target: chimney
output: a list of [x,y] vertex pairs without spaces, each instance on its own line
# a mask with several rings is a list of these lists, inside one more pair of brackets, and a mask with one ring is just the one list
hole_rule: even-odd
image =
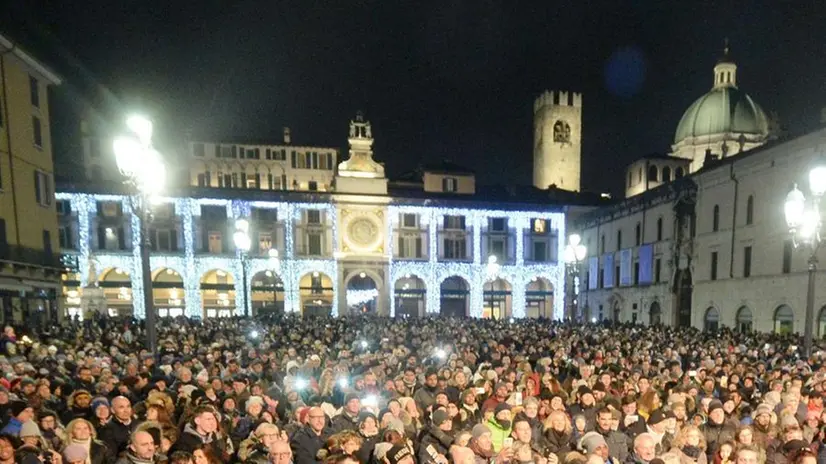
[[291,132],[289,127],[284,127],[283,130],[283,139],[285,144],[290,144],[291,142]]

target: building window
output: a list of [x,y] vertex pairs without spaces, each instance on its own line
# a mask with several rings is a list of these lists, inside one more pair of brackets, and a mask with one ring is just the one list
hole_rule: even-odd
[[743,277],[747,278],[750,277],[751,272],[752,256],[752,248],[753,247],[749,246],[744,247]]
[[308,243],[308,255],[313,256],[320,256],[322,253],[322,235],[319,233],[310,233],[307,235]]
[[445,259],[449,259],[462,260],[466,259],[466,240],[463,238],[444,238],[444,255]]
[[640,247],[642,239],[641,229],[641,225],[639,222],[636,224],[635,231],[635,245]]
[[209,253],[216,254],[222,254],[223,245],[222,236],[221,232],[215,231],[210,231],[208,234],[208,240],[207,249]]
[[42,232],[43,246],[43,250],[47,255],[51,255],[53,250],[52,248],[51,235],[49,230],[44,229]]
[[35,194],[38,205],[49,207],[52,203],[53,199],[53,194],[48,174],[38,171],[34,171],[35,190]]
[[308,181],[308,190],[313,191],[317,191],[318,189],[318,185],[317,181]]
[[447,177],[442,179],[442,192],[457,192],[457,180],[454,178]]
[[422,237],[417,235],[418,236],[400,236],[398,246],[399,246],[398,255],[401,258],[415,259],[423,257],[422,244]]
[[785,240],[783,246],[783,250],[782,273],[787,274],[791,272],[792,264],[792,255],[794,247],[792,240]]
[[71,227],[66,225],[67,226],[60,226],[58,229],[59,243],[59,247],[62,249],[72,250],[75,249],[74,243],[72,239],[72,234]]
[[622,248],[622,234],[621,230],[618,230],[617,233],[616,243],[617,245],[617,250],[623,249]]
[[675,179],[679,179],[683,177],[684,175],[684,169],[681,167],[677,167],[675,173]]
[[661,259],[657,258],[655,261],[654,278],[655,282],[658,283],[661,281]]
[[321,211],[319,210],[312,209],[307,211],[307,224],[316,225],[321,225]]
[[746,225],[752,225],[753,223],[754,203],[754,199],[753,195],[750,195],[747,200],[746,213]]
[[260,174],[257,173],[247,176],[246,181],[246,188],[251,189],[256,189],[260,188],[259,179],[259,175]]
[[662,241],[663,237],[663,220],[661,217],[657,219],[656,228],[656,233],[657,241]]
[[658,180],[658,170],[656,166],[651,166],[648,168],[647,179],[650,182],[657,182]]
[[495,255],[500,262],[506,261],[508,257],[507,253],[507,249],[506,240],[502,238],[490,238],[488,246],[489,246],[488,255]]
[[533,253],[532,260],[535,262],[548,262],[547,243],[543,241],[534,241],[532,245],[532,249]]
[[627,182],[629,189],[632,185],[632,175],[631,171],[628,172],[628,177]]
[[506,232],[506,220],[503,218],[489,218],[489,232]]
[[56,202],[56,211],[58,216],[67,216],[71,215],[71,202],[67,200],[61,200]]
[[669,182],[671,179],[671,171],[670,167],[666,166],[663,168],[662,175],[662,182]]
[[450,216],[446,215],[444,218],[444,229],[449,230],[465,230],[465,216]]
[[30,91],[30,98],[32,106],[39,108],[40,106],[39,84],[37,79],[33,76],[29,75]]
[[717,276],[718,276],[717,272],[718,262],[718,252],[711,252],[710,280],[713,280],[711,281],[717,280]]
[[199,157],[204,157],[205,155],[205,147],[203,143],[195,143],[193,146],[193,152],[194,156]]
[[418,228],[418,216],[415,214],[411,214],[407,213],[402,215],[402,228]]
[[638,285],[639,284],[640,270],[640,263],[635,261],[634,266],[634,285]]
[[713,211],[712,226],[712,231],[716,232],[717,231],[719,230],[719,222],[720,214],[719,205],[714,205]]
[[605,237],[603,233],[600,238],[600,254],[604,254],[605,252]]
[[35,146],[39,147],[43,147],[42,134],[42,128],[40,119],[36,116],[32,116],[33,138],[33,142]]
[[532,227],[533,234],[538,235],[545,235],[547,232],[547,227],[546,220],[542,219],[534,219]]

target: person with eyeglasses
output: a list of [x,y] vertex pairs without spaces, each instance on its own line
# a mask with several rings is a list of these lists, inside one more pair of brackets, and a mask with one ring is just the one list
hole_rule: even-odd
[[290,444],[294,457],[295,464],[313,464],[321,462],[318,456],[318,451],[323,448],[331,433],[327,425],[327,417],[323,410],[319,407],[314,407],[309,410],[307,417],[308,423],[293,434]]

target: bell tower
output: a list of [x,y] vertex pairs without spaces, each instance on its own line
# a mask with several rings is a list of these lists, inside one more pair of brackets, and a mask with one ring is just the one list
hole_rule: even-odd
[[579,191],[580,187],[582,115],[582,93],[559,91],[546,91],[534,101],[534,120],[533,185],[540,189],[547,189],[551,186],[568,191]]

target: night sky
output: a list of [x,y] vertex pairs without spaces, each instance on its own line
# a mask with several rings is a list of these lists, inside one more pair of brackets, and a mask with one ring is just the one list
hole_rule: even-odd
[[[777,112],[784,127],[794,131],[817,124],[826,99],[826,2],[820,1],[548,1],[492,1],[204,0],[17,0],[7,6],[2,19],[59,43],[62,55],[86,76],[111,89],[124,111],[136,105],[148,109],[170,137],[188,131],[205,140],[244,139],[279,142],[283,125],[291,127],[295,143],[340,147],[346,153],[347,123],[361,109],[372,122],[377,160],[384,162],[391,177],[425,162],[447,159],[475,169],[481,182],[489,184],[531,184],[532,101],[544,89],[572,90],[584,93],[583,189],[598,191],[620,190],[625,165],[643,154],[667,153],[679,118],[692,101],[711,88],[713,65],[721,54],[724,38],[729,37],[740,84],[767,112]],[[84,98],[69,87],[64,91],[76,100]]]

